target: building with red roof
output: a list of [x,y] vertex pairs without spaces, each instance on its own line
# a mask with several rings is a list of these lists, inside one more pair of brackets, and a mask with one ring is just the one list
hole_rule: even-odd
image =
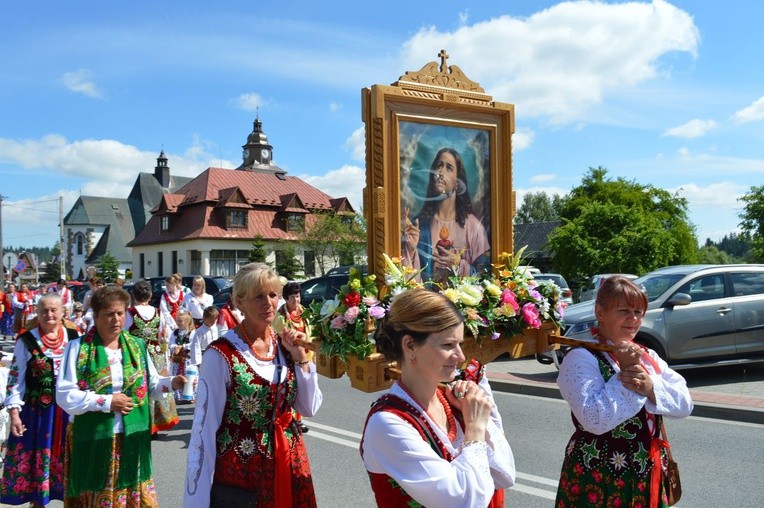
[[262,129],[262,122],[257,118],[244,146],[242,165],[235,169],[210,167],[175,191],[164,193],[156,206],[150,210],[151,218],[127,245],[132,249],[133,277],[138,278],[169,275],[176,272],[217,276],[233,276],[241,265],[246,263],[254,238],[259,235],[264,239],[268,262],[274,263],[286,244],[293,246],[307,277],[315,273],[315,255],[301,246],[299,242],[305,230],[310,228],[322,213],[336,213],[353,219],[355,212],[347,198],[334,198],[296,177],[288,176],[287,172],[273,163],[273,149]]

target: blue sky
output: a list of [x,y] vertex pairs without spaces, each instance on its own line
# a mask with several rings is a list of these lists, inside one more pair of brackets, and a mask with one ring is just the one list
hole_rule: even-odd
[[750,1],[556,2],[543,1],[423,2],[307,2],[182,1],[84,2],[7,2],[0,18],[0,192],[4,197],[2,228],[4,245],[52,246],[58,237],[58,196],[63,196],[65,214],[80,194],[126,197],[139,171],[152,172],[160,149],[166,151],[173,174],[195,176],[210,166],[236,167],[258,108],[278,165],[334,196],[348,196],[360,210],[364,176],[361,89],[378,83],[390,84],[407,70],[418,70],[444,48],[469,78],[480,83],[495,100],[515,104],[514,182],[519,204],[525,191],[565,194],[579,183],[589,167],[605,166],[611,175],[676,192],[687,199],[700,243],[739,230],[740,196],[764,179],[764,40],[760,35],[764,4]]

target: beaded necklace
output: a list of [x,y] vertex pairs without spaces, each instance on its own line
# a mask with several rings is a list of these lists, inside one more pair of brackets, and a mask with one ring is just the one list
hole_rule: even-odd
[[49,339],[46,334],[38,324],[38,332],[40,336],[42,342],[45,347],[53,351],[60,349],[63,344],[64,340],[64,332],[63,327],[59,326],[58,333],[58,337],[55,339]]
[[[456,438],[456,422],[450,407],[441,389],[436,389],[437,396],[444,410],[446,417],[446,429],[449,441],[453,442]],[[398,384],[409,397],[419,405],[423,409],[425,407],[413,394],[399,378]],[[430,411],[425,411],[432,421],[437,422],[429,412]]]
[[275,335],[269,327],[266,328],[266,341],[270,340],[268,351],[264,357],[260,355],[253,346],[254,341],[249,337],[243,325],[239,325],[239,329],[243,338],[245,343],[249,346],[252,353],[257,359],[263,362],[268,362],[274,360],[277,351]]

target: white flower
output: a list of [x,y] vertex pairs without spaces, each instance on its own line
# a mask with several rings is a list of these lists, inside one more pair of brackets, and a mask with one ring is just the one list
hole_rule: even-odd
[[245,438],[239,442],[238,449],[241,455],[247,456],[255,454],[256,446],[254,440],[249,438]]
[[332,300],[326,300],[323,305],[320,312],[321,316],[329,316],[333,314],[335,309],[339,306],[339,302],[336,297]]
[[626,462],[626,458],[625,454],[618,452],[614,452],[612,456],[609,461],[613,466],[617,470],[619,470],[626,467],[627,463]]

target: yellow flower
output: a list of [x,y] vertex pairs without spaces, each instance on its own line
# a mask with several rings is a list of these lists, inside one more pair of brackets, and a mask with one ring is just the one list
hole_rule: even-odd
[[360,289],[361,285],[361,281],[358,279],[352,279],[354,280],[350,281],[350,288],[357,290]]
[[501,291],[502,291],[500,287],[492,283],[486,283],[486,291],[492,296],[497,297],[501,295]]
[[443,295],[453,302],[453,303],[457,303],[459,299],[459,295],[456,290],[452,288],[449,288],[444,291],[443,290]]
[[482,299],[482,289],[478,286],[466,284],[459,287],[459,300],[465,305],[473,307],[478,305]]
[[506,269],[503,269],[499,271],[499,275],[502,277],[509,277],[512,275],[511,271],[510,271]]

